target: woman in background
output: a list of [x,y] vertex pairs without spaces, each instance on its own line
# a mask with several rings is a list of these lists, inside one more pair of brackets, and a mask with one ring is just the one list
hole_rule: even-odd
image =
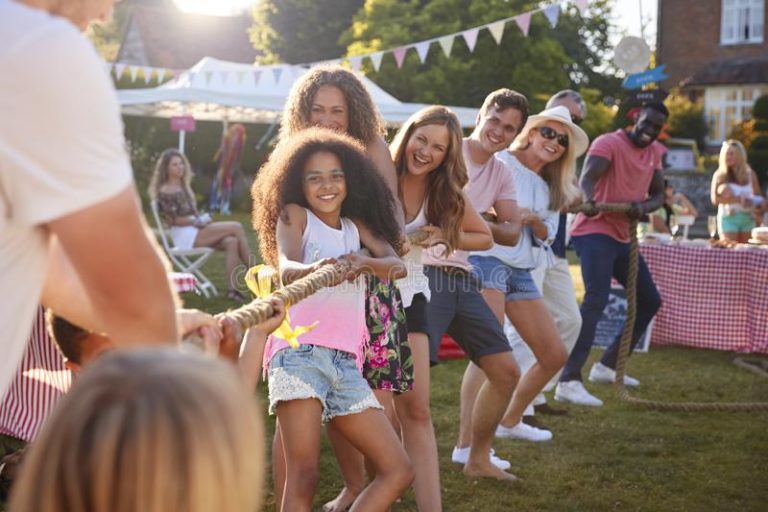
[[209,215],[199,215],[194,194],[191,188],[192,171],[187,158],[179,151],[171,148],[163,151],[156,164],[149,189],[150,198],[156,202],[159,213],[163,221],[168,227],[175,247],[181,249],[190,249],[194,247],[208,247],[225,251],[225,262],[229,289],[227,295],[229,299],[244,302],[247,298],[235,288],[234,276],[237,265],[243,265],[248,269],[251,251],[242,224],[234,221],[212,221]]
[[721,149],[719,159],[719,166],[713,175],[711,185],[711,202],[718,207],[717,215],[719,232],[722,239],[733,240],[745,244],[750,237],[751,231],[755,226],[754,210],[762,205],[764,199],[761,195],[759,184],[756,174],[747,163],[746,151],[741,142],[732,139],[724,142]]

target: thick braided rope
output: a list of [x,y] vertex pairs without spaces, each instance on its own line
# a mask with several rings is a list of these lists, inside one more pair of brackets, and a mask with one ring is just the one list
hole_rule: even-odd
[[[632,397],[624,384],[624,377],[636,316],[636,289],[639,255],[639,247],[637,237],[637,220],[633,220],[630,225],[630,234],[631,238],[630,247],[629,268],[626,288],[627,302],[627,319],[621,335],[619,352],[616,365],[616,378],[613,385],[618,397],[623,401],[652,410],[661,411],[680,411],[684,412],[715,411],[733,412],[742,411],[768,411],[768,402],[720,403],[682,402],[666,402],[649,400]],[[598,210],[609,212],[627,212],[632,205],[618,203],[614,204],[606,204],[595,205]],[[583,205],[570,210],[574,212],[583,211],[590,208],[590,205]]]
[[264,299],[257,299],[236,309],[222,314],[236,321],[243,330],[265,321],[274,315],[274,311],[270,302],[270,298],[280,298],[288,307],[313,294],[323,288],[336,286],[344,281],[349,265],[338,262],[325,265],[310,274],[299,279],[286,286],[277,289]]

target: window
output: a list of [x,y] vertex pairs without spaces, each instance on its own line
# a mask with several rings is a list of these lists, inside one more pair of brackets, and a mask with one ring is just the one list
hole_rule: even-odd
[[753,43],[762,43],[763,41],[765,0],[722,0],[721,23],[721,45]]
[[712,144],[718,144],[728,137],[735,124],[751,118],[753,104],[758,97],[768,93],[768,85],[756,85],[754,86],[730,87],[710,87],[705,90],[704,99],[705,114],[710,129],[707,141]]

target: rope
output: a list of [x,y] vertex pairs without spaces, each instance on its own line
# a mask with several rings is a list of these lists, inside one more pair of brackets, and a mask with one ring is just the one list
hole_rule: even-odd
[[[629,268],[626,288],[627,302],[627,319],[621,335],[619,352],[616,365],[616,378],[613,385],[616,393],[621,400],[647,409],[666,412],[670,411],[689,412],[712,411],[735,412],[760,411],[768,411],[768,402],[725,402],[721,403],[709,402],[666,402],[642,399],[631,396],[624,383],[625,370],[632,340],[632,335],[636,318],[636,289],[639,255],[639,247],[637,237],[637,220],[632,220],[630,224],[630,245]],[[631,204],[619,203],[606,203],[601,205],[585,204],[571,209],[572,212],[583,212],[595,209],[602,212],[627,212],[631,208]]]
[[349,264],[339,262],[325,265],[308,275],[296,280],[290,284],[280,288],[271,293],[267,299],[257,299],[234,310],[222,314],[237,322],[243,331],[268,319],[274,315],[274,310],[270,302],[270,298],[277,298],[285,302],[286,308],[315,293],[322,288],[332,287],[342,283],[346,278],[346,274],[349,269]]

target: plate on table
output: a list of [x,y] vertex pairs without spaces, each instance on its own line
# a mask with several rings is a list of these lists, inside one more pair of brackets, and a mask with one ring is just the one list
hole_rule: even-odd
[[651,240],[666,244],[671,243],[673,239],[672,235],[663,233],[648,233],[644,236],[646,240]]
[[768,248],[768,242],[759,240],[758,239],[750,238],[747,242],[750,244],[754,245],[761,246]]
[[684,239],[680,241],[680,245],[686,246],[701,247],[707,247],[710,243],[708,239],[704,239],[698,238],[700,239]]

